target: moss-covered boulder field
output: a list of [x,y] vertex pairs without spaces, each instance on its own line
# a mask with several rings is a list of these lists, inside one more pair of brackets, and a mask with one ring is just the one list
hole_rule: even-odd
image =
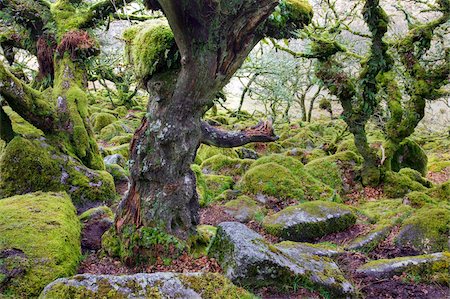
[[[348,1],[265,0],[207,1],[145,0],[48,1],[0,0],[0,299],[227,298],[449,298],[450,287],[450,111],[436,100],[448,97],[448,36],[449,0],[415,3],[413,8],[389,1],[365,0],[348,9]],[[394,8],[408,25],[393,32],[398,17]]]

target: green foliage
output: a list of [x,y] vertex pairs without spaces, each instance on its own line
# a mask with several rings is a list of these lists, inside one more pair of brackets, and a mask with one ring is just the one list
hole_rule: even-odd
[[[45,286],[57,278],[73,275],[81,258],[80,239],[80,224],[74,207],[66,193],[47,193],[37,192],[24,195],[16,196],[0,200],[0,251],[7,249],[21,250],[25,255],[25,271],[23,275],[18,274],[7,283],[3,293],[14,298],[24,298],[37,297]],[[0,257],[0,263],[8,262],[8,258],[4,260]]]
[[300,29],[311,22],[313,15],[313,10],[311,4],[306,0],[282,0],[276,8],[274,12],[270,15],[267,21],[267,25],[268,29],[267,35],[271,37],[278,38],[288,38],[292,36],[294,31]]

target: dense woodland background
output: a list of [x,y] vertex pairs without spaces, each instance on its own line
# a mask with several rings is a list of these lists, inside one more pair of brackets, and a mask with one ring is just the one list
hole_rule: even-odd
[[449,296],[450,240],[450,46],[450,4],[449,0],[423,1],[259,0],[219,1],[145,0],[52,1],[0,0],[0,298],[445,298]]

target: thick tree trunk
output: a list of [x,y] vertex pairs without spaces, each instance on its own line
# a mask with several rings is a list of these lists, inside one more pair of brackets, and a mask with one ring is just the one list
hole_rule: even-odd
[[[256,32],[278,3],[274,0],[254,1],[250,0],[234,2],[224,6],[214,2],[207,5],[201,2],[186,1],[182,6],[176,1],[158,1],[170,24],[181,55],[181,70],[177,72],[161,74],[160,79],[155,74],[147,84],[151,96],[146,117],[137,131],[130,145],[131,155],[131,188],[119,207],[116,217],[114,234],[118,236],[121,258],[130,263],[136,263],[140,259],[153,261],[158,253],[163,256],[170,257],[177,254],[183,243],[194,231],[198,221],[198,202],[195,177],[190,167],[194,160],[197,149],[205,136],[205,142],[214,143],[232,142],[232,136],[202,126],[201,119],[206,107],[211,106],[211,99],[228,81],[263,34]],[[169,250],[161,252],[161,245]],[[147,242],[150,238],[158,242]]]

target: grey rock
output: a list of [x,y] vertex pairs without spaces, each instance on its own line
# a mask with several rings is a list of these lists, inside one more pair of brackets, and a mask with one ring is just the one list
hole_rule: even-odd
[[120,167],[125,167],[126,163],[126,159],[120,154],[112,154],[114,155],[109,155],[103,158],[105,165],[109,165],[116,164],[122,166]]
[[264,219],[263,225],[266,230],[272,234],[276,235],[288,240],[297,241],[309,241],[328,234],[345,230],[356,223],[356,216],[348,206],[331,202],[317,201],[304,203],[296,206],[288,207],[273,215],[269,216]]
[[248,196],[242,195],[236,199],[228,202],[224,205],[224,212],[233,217],[240,222],[247,222],[254,218],[258,213],[263,213],[265,209],[262,207],[255,201]]
[[281,287],[292,284],[293,279],[310,282],[329,291],[339,298],[353,295],[354,289],[350,282],[345,278],[336,264],[329,258],[298,252],[294,256],[289,250],[271,245],[260,235],[238,222],[225,222],[219,224],[216,236],[213,240],[208,255],[217,259],[224,271],[225,275],[235,283],[252,287],[273,286]]
[[218,294],[224,291],[238,293],[243,295],[248,294],[245,290],[239,289],[231,284],[228,280],[223,278],[220,274],[206,273],[179,273],[161,272],[152,274],[142,273],[131,275],[114,276],[112,275],[99,275],[83,274],[68,278],[57,279],[46,287],[42,292],[39,299],[45,299],[62,298],[61,293],[65,294],[66,298],[190,298],[194,299],[201,298],[208,298],[203,293],[202,287],[212,282],[216,285],[223,285],[223,289],[217,289]]
[[357,238],[345,247],[346,250],[356,250],[361,251],[368,252],[372,251],[375,247],[389,235],[390,231],[390,227],[381,227],[367,234]]
[[289,255],[295,258],[300,255],[308,254],[333,258],[346,252],[343,249],[338,247],[336,248],[331,248],[327,246],[318,244],[313,244],[301,242],[284,241],[275,245],[275,247],[285,252],[289,252]]
[[[357,269],[357,273],[379,278],[388,278],[401,273],[410,271],[421,272],[439,271],[439,269],[448,272],[448,266],[450,264],[450,257],[448,253],[436,253],[432,254],[418,256],[402,257],[391,259],[385,259],[368,262]],[[433,267],[440,264],[447,266],[441,267]]]

